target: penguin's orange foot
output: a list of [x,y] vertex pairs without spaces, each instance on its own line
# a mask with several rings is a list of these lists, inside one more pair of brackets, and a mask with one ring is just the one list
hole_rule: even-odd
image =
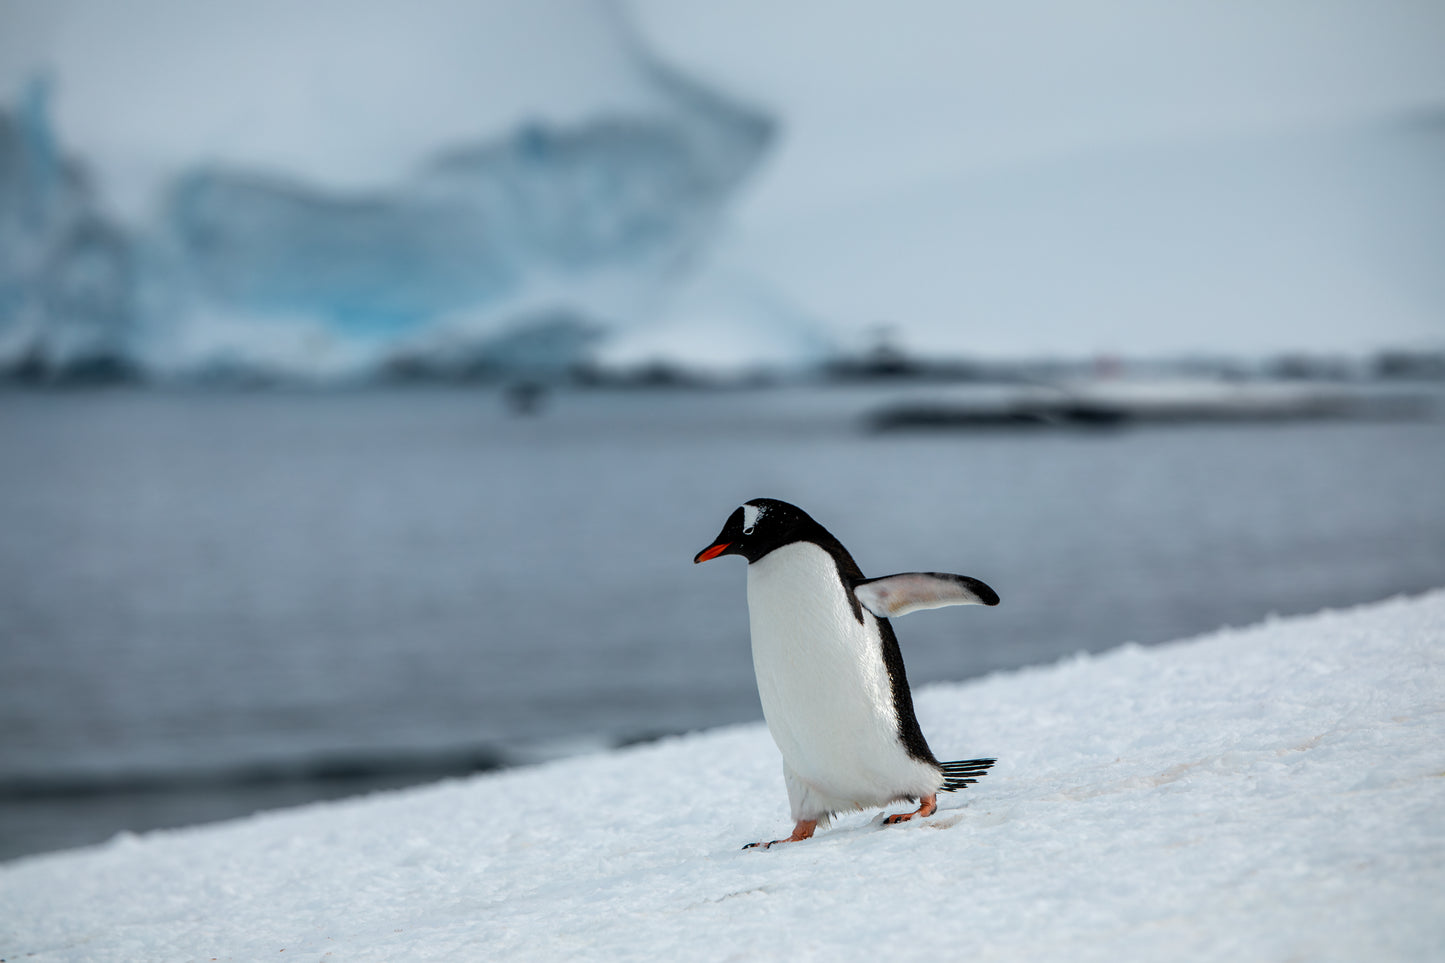
[[925,817],[933,815],[937,811],[936,794],[931,794],[921,798],[919,808],[912,812],[888,816],[883,821],[885,825],[890,825],[905,822],[917,817]]
[[767,849],[776,844],[799,841],[811,838],[817,826],[817,820],[800,820],[796,824],[792,834],[785,839],[773,840],[769,842],[758,842],[747,844],[742,849],[758,848]]

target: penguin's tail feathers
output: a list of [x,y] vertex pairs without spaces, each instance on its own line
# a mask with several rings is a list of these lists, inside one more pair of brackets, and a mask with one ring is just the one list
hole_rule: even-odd
[[996,759],[989,758],[946,762],[939,763],[945,780],[939,791],[951,792],[963,789],[977,782],[996,761]]

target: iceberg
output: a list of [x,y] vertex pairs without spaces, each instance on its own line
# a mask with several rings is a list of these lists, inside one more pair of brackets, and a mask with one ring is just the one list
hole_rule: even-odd
[[287,173],[216,161],[193,164],[173,176],[155,215],[129,233],[101,218],[79,161],[62,157],[48,124],[43,84],[14,117],[0,115],[0,367],[55,376],[103,358],[165,376],[247,371],[301,377],[365,376],[400,364],[438,374],[461,369],[503,374],[515,363],[530,377],[574,368],[604,335],[648,314],[704,250],[730,197],[756,166],[772,139],[774,121],[672,70],[634,44],[628,48],[651,95],[650,104],[561,124],[529,119],[512,130],[439,149],[410,176],[383,188],[342,191]]
[[30,379],[57,376],[110,379],[128,372],[127,344],[133,330],[136,275],[133,246],[125,232],[101,214],[80,164],[62,153],[48,121],[49,82],[39,77],[29,84],[17,110],[0,110],[0,373]]

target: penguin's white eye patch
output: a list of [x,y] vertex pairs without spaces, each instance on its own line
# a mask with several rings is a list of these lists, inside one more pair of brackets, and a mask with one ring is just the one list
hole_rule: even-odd
[[764,513],[760,507],[748,504],[742,506],[743,516],[743,526],[744,534],[752,534],[755,529],[757,523]]

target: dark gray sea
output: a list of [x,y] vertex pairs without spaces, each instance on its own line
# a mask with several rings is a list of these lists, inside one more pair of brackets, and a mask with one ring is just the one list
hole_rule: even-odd
[[867,433],[863,416],[892,396],[886,389],[796,387],[738,391],[565,392],[519,418],[490,390],[179,392],[133,390],[0,393],[0,858],[104,840],[119,831],[182,825],[760,717],[749,655],[742,560],[690,563],[740,501],[764,495],[797,502],[841,538],[870,576],[906,570],[954,571],[986,580],[1003,604],[917,613],[895,622],[913,684],[969,677],[1133,642],[1155,643],[1267,617],[1344,606],[1445,585],[1445,423],[1352,421]]

